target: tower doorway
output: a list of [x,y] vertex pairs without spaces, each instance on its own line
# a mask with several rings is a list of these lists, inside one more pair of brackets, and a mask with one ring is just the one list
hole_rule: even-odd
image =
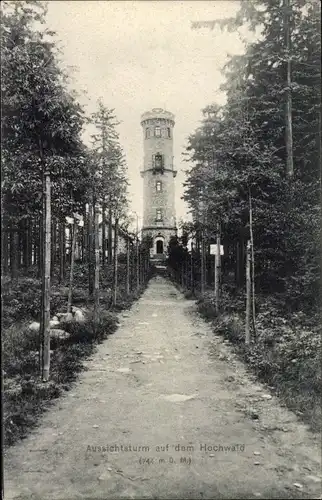
[[159,254],[163,254],[163,241],[161,240],[157,240],[156,245],[156,253]]

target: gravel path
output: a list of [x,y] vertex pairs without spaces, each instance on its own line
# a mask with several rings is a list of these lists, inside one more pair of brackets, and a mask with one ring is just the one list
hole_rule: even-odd
[[87,368],[72,389],[58,400],[42,418],[40,426],[25,439],[7,451],[5,458],[5,500],[18,499],[42,500],[143,498],[154,499],[321,498],[320,440],[273,396],[246,371],[244,366],[233,353],[230,345],[212,332],[210,327],[196,314],[193,302],[187,300],[165,279],[158,277],[153,279],[143,296],[128,312],[121,314],[121,323],[117,332],[102,344],[86,363]]

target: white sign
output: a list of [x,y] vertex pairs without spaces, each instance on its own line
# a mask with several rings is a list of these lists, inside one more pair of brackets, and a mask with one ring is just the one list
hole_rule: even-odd
[[[215,244],[211,244],[210,247],[210,255],[217,255],[217,245]],[[224,255],[224,249],[223,245],[220,245],[220,255]]]

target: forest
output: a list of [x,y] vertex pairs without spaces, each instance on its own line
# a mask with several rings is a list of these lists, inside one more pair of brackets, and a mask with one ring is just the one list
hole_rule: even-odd
[[214,327],[233,341],[256,374],[277,390],[290,406],[314,426],[320,426],[321,351],[320,300],[321,263],[321,66],[320,3],[315,1],[290,0],[254,0],[242,3],[236,18],[215,22],[217,29],[232,31],[244,26],[260,35],[251,43],[246,41],[244,54],[231,57],[223,69],[225,81],[221,89],[226,92],[227,102],[222,106],[212,102],[202,110],[201,126],[190,135],[185,154],[188,164],[184,198],[189,206],[193,222],[184,224],[182,238],[173,238],[169,246],[169,260],[172,278],[189,297],[197,298],[201,314],[214,322]]
[[[117,324],[116,312],[128,307],[143,292],[149,276],[149,242],[139,240],[138,230],[133,232],[133,217],[129,210],[127,189],[128,185],[126,159],[119,140],[118,121],[114,112],[99,101],[95,112],[87,116],[70,82],[70,75],[61,69],[60,53],[54,33],[46,28],[47,6],[45,2],[29,1],[25,2],[3,2],[1,28],[2,58],[1,76],[2,104],[2,306],[5,442],[10,443],[22,435],[49,400],[58,396],[81,368],[81,359],[94,349],[94,343],[114,332]],[[83,140],[85,126],[93,131],[90,146]],[[81,320],[75,323],[75,313]]]

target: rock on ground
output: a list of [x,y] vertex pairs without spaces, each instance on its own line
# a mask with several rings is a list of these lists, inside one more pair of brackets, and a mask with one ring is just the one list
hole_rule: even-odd
[[29,330],[33,331],[38,332],[40,328],[40,323],[38,322],[33,322],[28,326]]

